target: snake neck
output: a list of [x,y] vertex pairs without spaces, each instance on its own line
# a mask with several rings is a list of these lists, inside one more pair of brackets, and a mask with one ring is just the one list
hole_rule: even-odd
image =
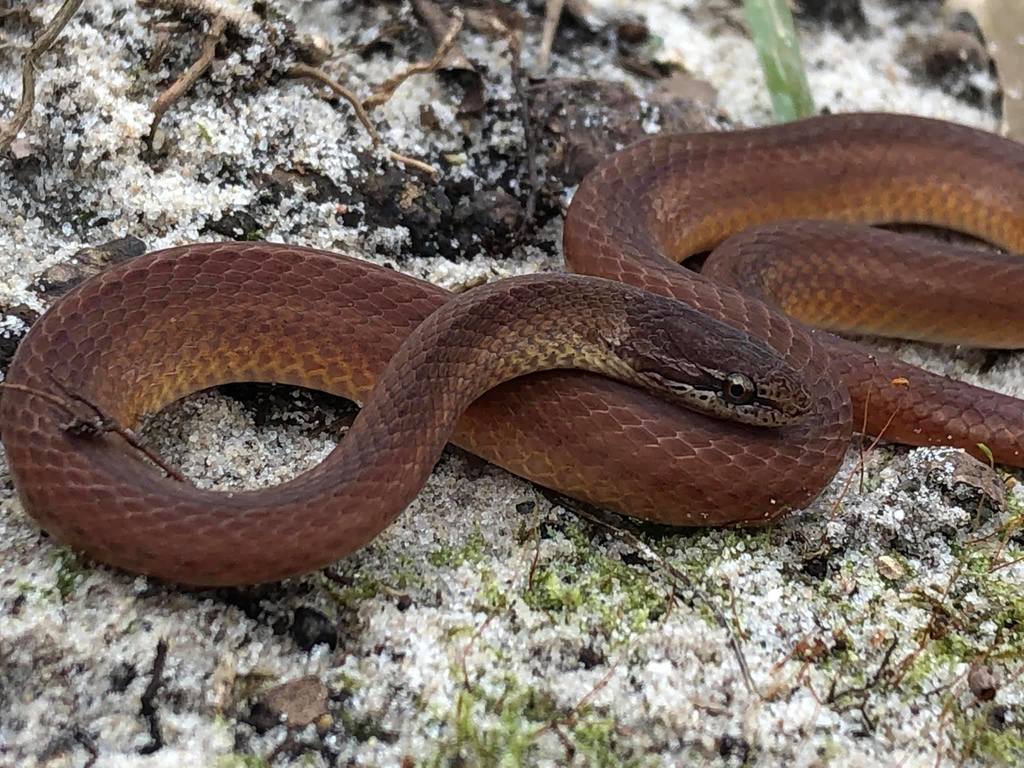
[[609,343],[622,335],[627,318],[626,304],[634,291],[623,286],[576,275],[516,277],[457,297],[436,311],[410,335],[388,365],[341,444],[321,467],[332,475],[339,494],[361,485],[374,486],[383,481],[401,487],[391,494],[392,503],[379,522],[382,529],[408,505],[422,487],[448,441],[461,414],[483,394],[509,380],[534,372],[573,368],[592,371],[629,381],[633,371],[609,351]]

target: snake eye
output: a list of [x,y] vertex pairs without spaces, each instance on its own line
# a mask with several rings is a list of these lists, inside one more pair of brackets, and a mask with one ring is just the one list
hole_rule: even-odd
[[757,394],[757,389],[755,383],[748,377],[741,373],[731,373],[727,375],[723,384],[722,393],[725,399],[729,402],[736,405],[746,405],[752,403]]

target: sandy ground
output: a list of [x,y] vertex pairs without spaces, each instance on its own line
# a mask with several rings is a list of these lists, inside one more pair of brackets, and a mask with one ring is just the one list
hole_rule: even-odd
[[[366,550],[319,574],[259,589],[188,592],[86,562],[51,541],[24,515],[0,462],[0,766],[521,765],[1012,765],[1024,760],[1024,563],[1018,562],[1024,541],[997,535],[1021,521],[1019,491],[993,509],[965,482],[958,452],[881,447],[870,453],[861,474],[855,449],[831,488],[806,511],[766,531],[613,534],[551,503],[532,486],[456,450],[448,450],[424,491],[398,522]],[[197,33],[168,34],[150,24],[158,15],[125,0],[87,4],[39,73],[39,103],[18,145],[18,159],[0,164],[0,335],[16,338],[49,300],[31,288],[37,277],[81,249],[131,235],[153,248],[220,236],[212,226],[245,210],[266,239],[360,252],[367,258],[450,287],[511,274],[560,268],[558,216],[529,244],[500,259],[473,242],[447,244],[428,257],[405,225],[372,223],[302,184],[262,197],[251,181],[281,169],[302,169],[344,194],[386,167],[344,104],[330,105],[300,82],[267,76],[282,48],[265,27],[246,34],[162,123],[157,160],[142,152],[154,96],[197,54]],[[332,401],[288,391],[254,396],[198,395],[160,415],[146,432],[156,447],[202,485],[221,489],[273,483],[319,461],[334,444],[346,410]],[[813,22],[800,28],[818,106],[835,111],[879,109],[937,116],[991,129],[997,118],[928,84],[908,66],[904,47],[941,29],[933,4],[865,2],[871,31],[850,39]],[[464,156],[445,173],[483,188],[507,180],[488,153],[521,144],[504,46],[466,31],[463,49],[481,67],[487,103],[504,107],[485,119],[458,119],[461,89],[428,74],[409,81],[373,117],[390,147],[416,157]],[[609,2],[598,7],[611,15],[633,8],[657,34],[659,60],[678,63],[717,89],[719,110],[737,125],[771,120],[756,60],[731,2]],[[362,93],[423,53],[415,33],[364,57],[353,52],[396,17],[417,30],[405,5],[295,1],[273,6],[336,48],[332,71]],[[906,346],[907,357],[1001,391],[1024,394],[1020,357]],[[619,67],[606,37],[577,33],[573,45],[556,46],[551,72],[622,81],[641,94],[652,86]],[[18,60],[28,38],[24,28],[0,27],[0,115],[19,94]],[[432,106],[437,128],[421,127],[423,104]],[[32,14],[47,19],[58,6],[49,2]],[[155,68],[149,63],[160,44],[168,48]],[[525,50],[537,48],[535,22]]]

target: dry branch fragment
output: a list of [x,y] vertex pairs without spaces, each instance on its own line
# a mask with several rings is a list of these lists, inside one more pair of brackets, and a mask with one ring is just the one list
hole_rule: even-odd
[[[412,4],[416,15],[427,28],[437,46],[440,47],[447,36],[451,26],[449,18],[438,4],[430,0],[413,0]],[[459,47],[453,46],[442,56],[441,67],[450,70],[465,70],[475,72],[475,69]]]
[[[214,61],[217,47],[228,33],[260,22],[254,14],[223,7],[208,0],[138,0],[141,6],[162,9],[181,14],[189,13],[207,18],[209,27],[203,39],[199,56],[190,67],[155,100],[151,108],[154,116],[148,139],[151,147],[162,116],[184,96]],[[297,62],[288,67],[284,73],[287,77],[312,79],[326,86],[352,106],[375,146],[383,146],[381,138],[371,122],[362,103],[352,92],[334,80],[323,70],[309,63]],[[439,65],[445,53],[450,51],[461,25],[461,13],[447,36],[448,42],[439,51],[432,61],[415,65],[384,83],[382,87],[369,97],[367,108],[386,102],[394,90],[408,77],[419,72],[431,71]],[[437,170],[423,162],[406,156],[385,147],[391,160],[433,176],[439,175]],[[296,41],[299,58],[315,61],[322,60],[327,53]]]
[[532,224],[540,191],[540,185],[537,173],[537,137],[530,116],[530,107],[529,98],[524,83],[522,68],[522,48],[521,37],[514,30],[508,29],[507,34],[510,51],[511,78],[516,98],[519,116],[524,136],[527,177],[529,193],[526,201],[523,221],[519,235],[525,235]]
[[[61,427],[69,433],[85,437],[91,437],[109,433],[118,435],[131,447],[143,455],[164,472],[169,477],[183,483],[188,482],[180,471],[165,461],[154,451],[144,444],[141,438],[132,430],[119,424],[116,420],[107,415],[98,405],[71,390],[68,386],[54,378],[53,384],[62,391],[61,395],[13,383],[0,382],[0,389],[7,392],[10,397],[14,392],[24,396],[40,398],[53,405],[67,415],[68,419]],[[82,410],[88,411],[88,415],[83,415]],[[76,404],[82,408],[75,408]]]
[[[484,110],[484,88],[482,78],[473,65],[454,41],[442,57],[438,69],[451,73],[458,78],[464,89],[464,96],[458,112],[463,115],[478,115]],[[432,0],[413,0],[413,8],[416,15],[427,29],[438,48],[443,47],[452,25],[450,18],[440,6]]]
[[0,128],[0,153],[6,153],[19,132],[30,116],[35,103],[35,78],[37,61],[53,44],[63,29],[81,5],[83,0],[66,0],[51,20],[39,33],[23,59],[22,74],[22,94],[18,105],[11,120]]
[[27,22],[31,20],[31,13],[29,9],[25,7],[17,7],[19,8],[0,9],[0,21],[5,21],[12,18],[23,22]]
[[374,146],[383,146],[391,160],[435,177],[440,174],[434,167],[422,161],[401,154],[385,146],[379,134],[374,127],[360,101],[352,92],[334,80],[321,69],[304,64],[293,64],[286,72],[286,76],[294,78],[307,78],[315,80],[326,86],[350,104],[355,112],[357,117],[369,135]]
[[388,101],[396,89],[410,77],[416,74],[429,73],[438,69],[454,47],[458,35],[462,28],[463,22],[463,14],[457,10],[453,15],[453,20],[448,30],[436,49],[432,59],[425,62],[418,62],[389,78],[375,89],[374,93],[363,101],[363,109],[370,110]]
[[165,10],[179,15],[190,14],[196,14],[208,19],[220,17],[233,29],[238,30],[243,27],[258,24],[260,19],[251,12],[240,7],[211,0],[136,0],[139,7]]
[[545,10],[545,16],[541,42],[536,58],[535,69],[537,75],[542,75],[548,71],[551,50],[563,8],[564,0],[547,0]]
[[218,15],[211,20],[209,28],[203,40],[200,55],[190,67],[155,100],[151,108],[154,118],[150,129],[149,138],[151,142],[159,123],[166,111],[184,95],[207,69],[214,59],[217,44],[221,41],[227,25],[227,19],[223,16]]
[[[221,43],[227,31],[243,32],[244,28],[258,25],[260,21],[255,14],[244,9],[207,0],[136,0],[141,7],[164,10],[181,16],[198,16],[207,20],[208,28],[202,42],[199,56],[188,69],[155,100],[151,107],[154,117],[147,140],[151,147],[158,126],[164,114],[184,96],[209,67],[215,58],[217,45]],[[157,42],[151,60],[151,67],[158,61],[167,42],[162,37]],[[161,28],[163,24],[153,24],[153,28]],[[163,31],[169,31],[163,26]]]
[[350,104],[355,112],[358,119],[370,136],[375,145],[381,144],[381,138],[372,123],[362,103],[354,93],[333,79],[322,69],[305,64],[298,63],[291,66],[286,72],[286,76],[297,79],[306,78],[315,80],[326,86]]
[[164,682],[164,675],[168,648],[168,644],[165,638],[160,638],[157,645],[153,662],[150,672],[150,680],[140,699],[140,713],[147,723],[151,742],[139,748],[139,753],[143,755],[153,754],[161,749],[164,745],[164,740],[161,732],[159,715],[156,705],[156,698]]

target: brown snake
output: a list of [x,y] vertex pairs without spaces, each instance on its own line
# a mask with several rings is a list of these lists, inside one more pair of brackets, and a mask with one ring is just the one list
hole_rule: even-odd
[[[148,254],[105,271],[66,294],[29,330],[9,370],[0,416],[7,459],[26,510],[47,530],[74,548],[126,569],[186,583],[207,585],[270,581],[318,568],[366,544],[414,499],[448,440],[540,484],[629,515],[675,525],[760,524],[807,504],[832,477],[848,447],[853,423],[907,444],[987,445],[999,462],[1024,466],[1024,418],[1020,401],[917,370],[791,320],[769,304],[817,327],[1002,347],[1022,347],[1022,269],[1014,256],[953,253],[933,243],[845,224],[805,222],[740,230],[774,221],[813,219],[866,223],[915,222],[960,230],[1013,251],[1024,251],[1024,147],[993,135],[943,122],[891,115],[845,115],[733,133],[651,137],[610,157],[582,182],[566,217],[565,257],[572,270],[636,286],[565,275],[502,280],[453,299],[443,290],[400,274],[328,252],[271,244],[195,244]],[[250,492],[212,493],[166,478],[111,433],[79,434],[58,402],[73,392],[124,426],[188,393],[222,383],[255,380],[305,386],[364,401],[363,409],[340,446],[319,466],[282,485]],[[672,264],[720,244],[700,275]],[[679,406],[677,400],[728,417],[714,418]],[[529,371],[589,367],[624,380],[569,370]]]

